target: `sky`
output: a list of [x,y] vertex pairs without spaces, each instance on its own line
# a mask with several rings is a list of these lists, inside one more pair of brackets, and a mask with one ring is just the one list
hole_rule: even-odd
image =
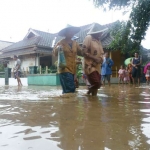
[[[105,24],[113,22],[117,20],[127,20],[129,16],[129,13],[123,16],[121,11],[115,11],[104,12],[100,9],[99,8],[95,8],[92,2],[92,0],[0,0],[0,40],[7,41],[17,42],[23,39],[28,32],[29,29],[31,28],[47,32],[54,33],[58,32],[60,30],[66,26],[66,24],[70,24],[76,26],[80,26],[88,24],[95,22],[102,24],[102,25]],[[145,40],[142,41],[142,44],[145,48],[150,49],[150,41],[149,43],[150,35],[150,28],[148,29]]]

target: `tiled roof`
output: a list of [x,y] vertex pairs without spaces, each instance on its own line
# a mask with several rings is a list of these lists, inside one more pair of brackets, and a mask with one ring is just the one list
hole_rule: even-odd
[[[111,42],[113,39],[110,35],[110,29],[109,31],[110,28],[111,29],[116,22],[108,24],[105,25],[101,25],[103,26],[101,27],[108,28],[108,29],[107,31],[105,31],[100,40],[101,40],[102,45],[103,47],[107,47]],[[82,44],[84,39],[87,35],[87,34],[93,25],[95,23],[91,24],[90,24],[83,26],[80,27],[81,29],[79,33],[75,34],[75,36],[79,37],[76,41],[80,44]],[[62,39],[64,38],[58,36],[56,40],[56,43]]]
[[8,46],[13,44],[13,42],[5,41],[0,40],[0,50],[6,48],[4,47],[8,47]]
[[[58,41],[62,39],[63,38],[56,35],[58,34],[53,34],[46,32],[41,31],[33,29],[29,29],[28,33],[25,38],[21,41],[15,43],[3,49],[2,50],[3,53],[12,51],[26,48],[35,46],[38,47],[43,47],[52,49],[53,45],[57,43]],[[87,25],[79,27],[81,28],[80,32],[75,35],[75,36],[80,37],[77,40],[78,43],[81,44],[89,31],[93,25],[94,24],[89,24]],[[110,36],[109,31],[106,31],[103,35],[101,39],[102,45],[105,46],[109,45],[111,43],[112,39]],[[112,24],[102,25],[104,28],[106,27],[110,29],[114,23],[110,23]],[[29,36],[30,33],[34,33],[32,34],[36,36]]]
[[2,52],[6,52],[16,50],[25,48],[33,46],[42,47],[52,48],[52,43],[55,37],[55,34],[53,34],[37,30],[32,29],[31,28],[29,32],[35,31],[34,32],[38,34],[33,37],[29,38],[24,38],[24,39],[9,46],[3,49],[2,48]]
[[35,45],[39,42],[40,38],[38,37],[33,37],[35,38],[25,39],[23,40],[13,44],[3,49],[2,48],[2,52],[6,52],[16,50],[21,49],[32,46],[33,45]]
[[0,57],[0,61],[1,63],[1,59],[9,57],[13,57],[15,55],[19,56],[22,55],[32,54],[37,53],[49,54],[49,56],[52,52],[53,51],[49,49],[39,48],[35,48],[31,47],[33,48],[22,49],[13,51],[10,51],[6,53],[1,54]]
[[50,33],[37,30],[32,29],[37,33],[37,35],[38,33],[41,38],[37,44],[38,46],[51,47],[52,47],[53,41],[56,35],[57,34],[52,34]]

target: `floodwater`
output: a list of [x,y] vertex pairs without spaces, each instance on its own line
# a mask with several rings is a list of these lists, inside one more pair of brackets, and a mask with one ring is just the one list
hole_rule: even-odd
[[19,88],[17,87],[0,87],[0,150],[150,150],[150,87],[143,85],[139,88],[137,88],[127,85],[112,85],[111,87],[107,87],[99,89],[98,97],[84,96],[86,89],[85,87],[80,87],[74,95],[64,98],[58,96],[62,93],[60,87],[36,87],[32,86]]

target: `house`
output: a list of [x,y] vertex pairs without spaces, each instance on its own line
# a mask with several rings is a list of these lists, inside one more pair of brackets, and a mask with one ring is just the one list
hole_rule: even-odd
[[15,55],[19,56],[22,62],[22,69],[25,74],[28,74],[29,70],[29,66],[40,66],[44,67],[46,66],[50,67],[54,62],[53,63],[52,52],[52,46],[55,39],[56,34],[53,34],[37,30],[31,29],[30,28],[27,34],[24,38],[24,39],[5,48],[1,50],[2,54],[0,55],[0,59],[5,59],[9,61],[8,67],[13,68],[14,64],[13,57]]
[[15,42],[4,41],[0,40],[0,53],[3,48],[4,50],[4,48],[9,46],[13,44]]
[[[50,33],[37,30],[33,29],[29,29],[28,33],[27,34],[24,38],[24,39],[5,48],[1,50],[2,54],[0,55],[0,59],[7,59],[9,62],[8,67],[13,68],[14,63],[12,58],[14,54],[15,55],[19,56],[22,62],[22,69],[25,75],[29,73],[29,66],[40,66],[43,68],[47,66],[50,67],[58,59],[54,57],[52,55],[52,50],[54,46],[58,41],[62,39],[62,37],[57,36],[57,33],[55,34]],[[121,63],[123,63],[123,55],[121,55],[120,51],[112,52],[110,51],[111,53],[110,57],[114,60],[115,64],[113,67],[114,72],[113,77],[117,75],[116,71],[118,70]],[[81,26],[81,31],[74,36],[79,37],[76,39],[79,44],[82,45],[82,43],[89,30],[91,29],[94,23],[83,26]],[[107,47],[111,42],[114,39],[110,36],[110,32],[109,30],[105,32],[101,38],[101,40],[104,50],[108,51]],[[112,23],[101,26],[104,28],[112,28],[115,24],[116,22]]]
[[[2,53],[1,50],[4,49],[4,48],[9,46],[13,44],[15,42],[4,41],[0,40],[0,55]],[[7,63],[7,61],[3,59],[0,59],[0,63],[3,63],[1,64],[6,63]]]

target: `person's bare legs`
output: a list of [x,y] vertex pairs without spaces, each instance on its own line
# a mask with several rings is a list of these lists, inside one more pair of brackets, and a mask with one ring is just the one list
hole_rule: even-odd
[[86,94],[89,95],[93,92],[92,91],[90,88]]
[[103,86],[105,86],[105,79],[103,82]]
[[119,77],[119,83],[118,81],[119,85],[121,83],[121,79]]
[[17,77],[17,81],[19,87],[19,79]]
[[122,79],[122,84],[125,84],[124,79]]
[[140,86],[140,78],[138,78],[138,86]]
[[98,89],[94,89],[92,92],[92,96],[97,96]]
[[20,78],[18,76],[17,78],[18,86],[22,86],[22,83]]
[[111,84],[109,79],[108,82],[109,87]]
[[148,84],[149,86],[150,81],[148,78]]
[[136,79],[132,78],[133,85],[135,85],[135,80]]

